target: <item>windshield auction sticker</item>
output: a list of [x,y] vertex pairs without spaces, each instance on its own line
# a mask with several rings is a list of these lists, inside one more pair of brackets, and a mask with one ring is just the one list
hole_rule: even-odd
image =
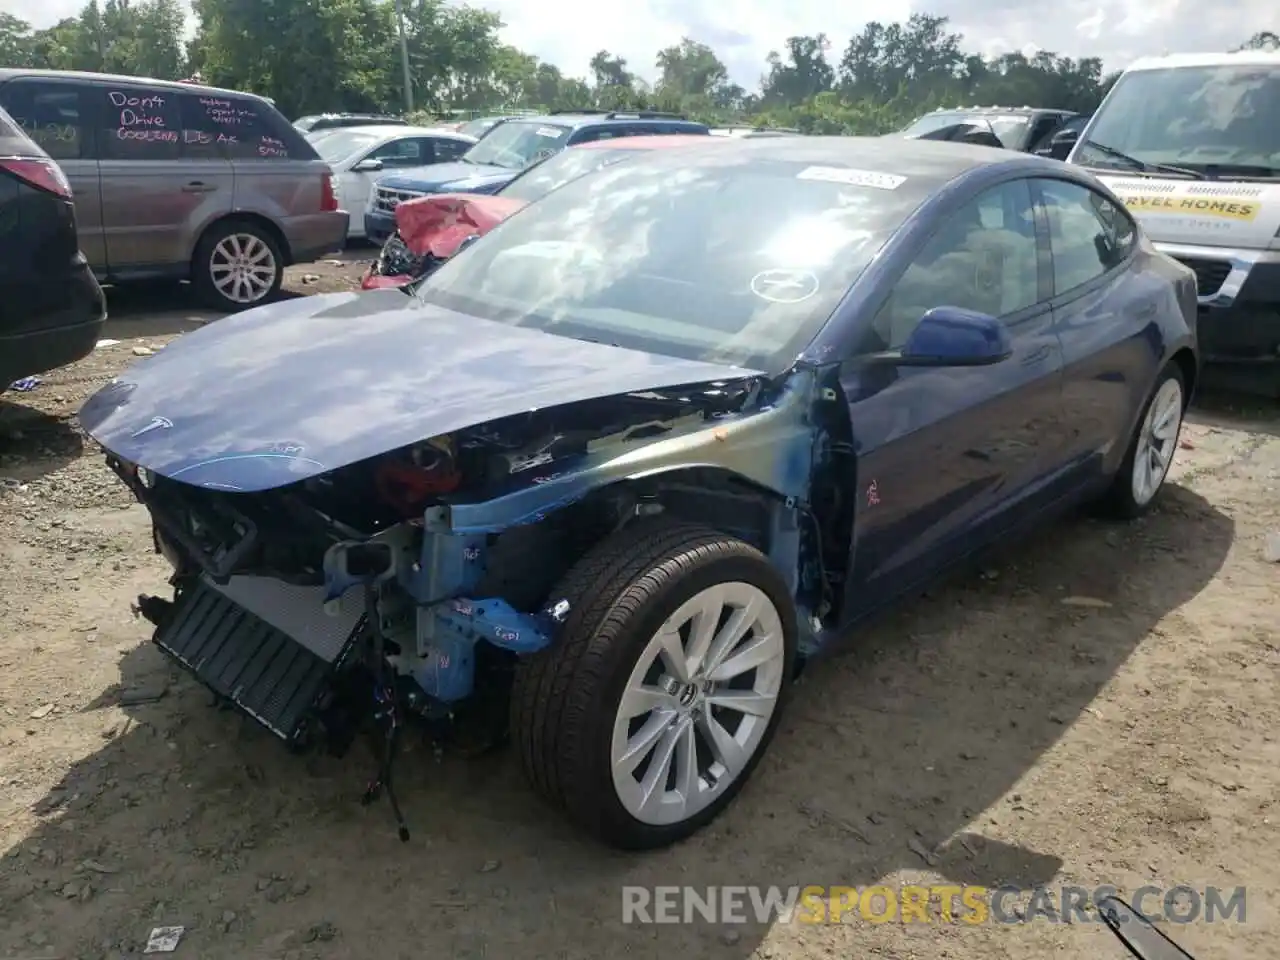
[[821,181],[888,190],[895,190],[906,182],[906,177],[886,173],[839,167],[809,166],[797,174],[797,179]]

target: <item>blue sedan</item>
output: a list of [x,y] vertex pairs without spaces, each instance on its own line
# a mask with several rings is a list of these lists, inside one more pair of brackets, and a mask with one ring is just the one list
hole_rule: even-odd
[[259,308],[205,327],[144,360],[89,400],[79,417],[154,520],[155,547],[173,564],[172,593],[139,599],[160,647],[219,694],[292,745],[347,742],[351,718],[368,718],[384,740],[376,783],[389,786],[396,734],[411,718],[498,743],[509,734],[532,787],[607,844],[653,849],[686,837],[714,818],[742,788],[775,733],[797,666],[832,648],[860,620],[978,552],[1086,501],[1122,518],[1148,510],[1164,483],[1199,370],[1194,274],[1155,250],[1115,196],[1086,172],[1035,156],[950,143],[883,139],[774,138],[648,153],[588,175],[545,196],[448,261],[409,298],[396,291],[318,296]]

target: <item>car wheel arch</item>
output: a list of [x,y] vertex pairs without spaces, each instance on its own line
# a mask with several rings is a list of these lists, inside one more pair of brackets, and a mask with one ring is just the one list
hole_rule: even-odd
[[1198,379],[1199,367],[1195,354],[1190,347],[1183,346],[1174,353],[1170,362],[1177,364],[1182,374],[1185,386],[1184,403],[1184,410],[1190,403],[1195,394]]
[[193,273],[198,268],[194,261],[204,239],[213,231],[229,224],[241,223],[257,227],[271,235],[282,255],[283,266],[291,266],[294,261],[288,240],[278,223],[266,216],[252,212],[238,212],[223,213],[206,223],[195,234],[192,246],[187,258]]
[[729,468],[706,464],[678,464],[642,471],[619,478],[602,477],[569,502],[537,519],[533,524],[513,525],[497,533],[495,545],[509,538],[512,542],[534,534],[515,532],[543,525],[572,530],[593,531],[574,545],[562,564],[634,522],[657,513],[673,520],[696,522],[739,538],[762,551],[788,581],[801,609],[809,609],[805,577],[811,538],[817,531],[796,499]]

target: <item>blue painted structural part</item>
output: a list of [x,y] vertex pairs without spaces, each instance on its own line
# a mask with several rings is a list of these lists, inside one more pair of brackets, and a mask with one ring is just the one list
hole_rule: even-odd
[[[408,571],[402,571],[400,582],[418,604],[415,617],[415,636],[420,664],[412,674],[427,695],[449,704],[465,699],[473,691],[476,643],[482,640],[519,654],[530,654],[546,647],[553,639],[556,620],[552,610],[535,616],[517,611],[501,598],[472,599],[486,570],[487,538],[482,534],[461,534],[450,531],[446,507],[433,507],[424,514],[424,531],[419,556]],[[559,620],[568,614],[567,604],[561,605]]]

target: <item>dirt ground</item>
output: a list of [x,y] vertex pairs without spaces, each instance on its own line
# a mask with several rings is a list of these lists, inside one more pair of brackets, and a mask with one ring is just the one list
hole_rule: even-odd
[[[357,803],[372,766],[361,750],[341,760],[295,758],[251,722],[211,707],[208,694],[155,651],[129,602],[161,587],[168,569],[151,552],[147,519],[76,427],[74,414],[85,397],[143,352],[209,320],[176,289],[113,293],[108,345],[29,392],[0,398],[0,958],[91,960],[140,954],[153,926],[186,927],[174,956],[218,960],[456,957],[576,958],[705,956],[730,960],[840,957],[975,958],[1123,957],[1121,946],[1098,924],[878,925],[852,918],[839,925],[627,926],[621,922],[621,885],[773,885],[959,882],[1248,887],[1246,923],[1178,925],[1170,932],[1200,959],[1274,957],[1280,884],[1280,565],[1265,560],[1265,535],[1280,529],[1280,417],[1216,400],[1194,413],[1159,511],[1128,527],[1072,518],[867,628],[849,653],[808,673],[769,753],[743,796],[712,828],[676,849],[633,858],[585,842],[524,789],[509,751],[476,761],[411,751],[397,772],[413,841],[399,844],[388,809]],[[294,267],[288,288],[298,293],[354,287],[361,264]]]

